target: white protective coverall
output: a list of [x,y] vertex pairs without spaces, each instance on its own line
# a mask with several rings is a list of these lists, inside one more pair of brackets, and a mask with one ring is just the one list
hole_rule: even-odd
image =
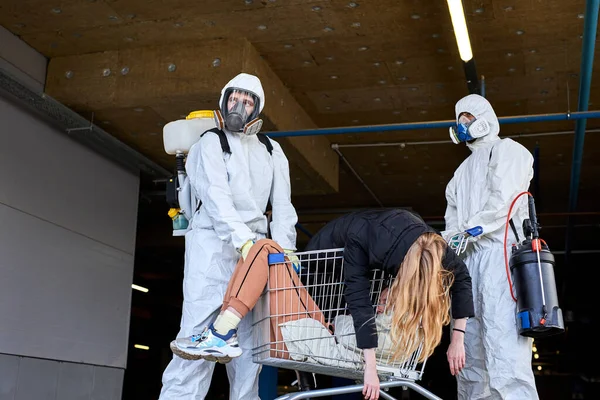
[[[488,134],[467,145],[473,153],[456,170],[446,189],[447,207],[445,216],[446,228],[443,234],[446,239],[456,233],[478,226],[483,227],[483,233],[474,239],[465,252],[465,261],[472,279],[475,316],[467,321],[465,340],[466,364],[458,376],[458,399],[493,399],[524,400],[538,399],[531,362],[532,354],[532,340],[519,335],[517,330],[516,305],[511,296],[505,266],[503,247],[505,226],[510,204],[519,193],[527,191],[533,174],[533,157],[525,147],[509,138],[499,139],[499,121],[490,103],[480,95],[469,95],[459,101],[455,108],[457,122],[461,112],[468,112],[476,118],[486,118],[491,128]],[[528,216],[526,199],[523,195],[513,208],[512,217],[521,239],[523,241],[522,222]],[[511,229],[508,238],[508,245],[517,242]]]
[[[279,144],[271,140],[273,151],[272,156],[255,135],[245,135],[225,130],[231,150],[231,155],[224,153],[217,134],[207,132],[191,149],[186,160],[186,171],[195,195],[203,204],[192,220],[192,229],[186,233],[182,320],[178,337],[185,337],[201,333],[216,317],[222,304],[226,289],[240,255],[239,250],[248,240],[265,238],[267,231],[267,220],[264,214],[269,200],[272,206],[271,237],[284,249],[295,250],[297,214],[291,203],[291,191],[288,161]],[[190,361],[174,356],[163,375],[160,400],[197,400],[204,399],[209,389],[215,364],[204,360]],[[226,365],[231,390],[228,398],[239,400],[258,400],[258,377],[260,366],[252,362],[252,312],[241,321],[238,330],[238,338],[243,354]],[[264,104],[264,94],[258,78],[242,73],[227,84],[221,93],[230,86],[253,91],[260,99],[260,112]]]

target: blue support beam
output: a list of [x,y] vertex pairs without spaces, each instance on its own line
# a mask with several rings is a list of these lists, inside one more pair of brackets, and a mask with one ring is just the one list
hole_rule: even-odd
[[[348,127],[326,128],[304,130],[271,132],[265,132],[270,138],[299,136],[310,136],[363,133],[378,132],[392,132],[412,130],[429,129],[448,128],[457,122],[454,120],[446,120],[442,121],[436,121],[409,123],[394,124],[372,125]],[[532,123],[536,122],[559,121],[563,121],[585,119],[595,119],[600,118],[600,111],[588,111],[584,112],[541,114],[527,115],[504,117],[499,117],[500,124]]]
[[[598,20],[598,16],[600,8],[600,0],[588,0],[586,4],[580,76],[579,96],[578,103],[578,112],[586,112],[589,107],[589,101],[591,86]],[[586,118],[576,120],[570,190],[568,213],[576,212],[577,207],[578,195],[584,144],[586,125]],[[567,258],[571,249],[573,220],[569,216],[565,250],[565,254]]]
[[276,367],[266,366],[263,365],[261,371],[259,375],[259,397],[266,400],[270,399],[274,399],[278,397],[277,383],[278,377],[278,370]]
[[299,231],[303,233],[310,238],[314,237],[313,236],[312,233],[299,223],[298,224],[297,222],[296,227]]

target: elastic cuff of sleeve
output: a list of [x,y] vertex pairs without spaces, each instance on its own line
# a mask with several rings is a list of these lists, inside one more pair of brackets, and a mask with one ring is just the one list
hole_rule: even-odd
[[377,348],[378,344],[377,341],[372,341],[370,340],[363,343],[362,341],[360,342],[357,341],[357,347],[361,349],[364,349]]

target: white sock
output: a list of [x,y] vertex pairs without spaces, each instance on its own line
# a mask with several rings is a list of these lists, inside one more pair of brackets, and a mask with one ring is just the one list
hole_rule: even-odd
[[241,320],[239,317],[229,310],[225,310],[222,314],[219,315],[213,324],[213,326],[216,332],[222,335],[226,335],[231,329],[237,329],[238,326]]

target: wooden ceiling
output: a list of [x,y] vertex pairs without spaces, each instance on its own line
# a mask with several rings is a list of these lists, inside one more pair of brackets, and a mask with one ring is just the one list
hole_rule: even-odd
[[[102,128],[165,167],[172,168],[175,160],[163,152],[161,126],[195,109],[215,108],[221,86],[234,75],[214,73],[234,57],[236,43],[248,43],[265,63],[264,74],[273,74],[268,82],[280,82],[292,96],[285,103],[267,92],[267,128],[291,129],[397,123],[450,119],[454,118],[454,103],[468,92],[445,1],[391,0],[324,1],[294,0],[3,0],[0,4],[0,23],[50,59],[47,92],[88,118],[93,111]],[[478,75],[485,75],[485,92],[500,116],[576,111],[585,5],[584,0],[464,0],[464,4]],[[327,136],[319,144],[295,143],[284,147],[298,152],[319,150],[305,159],[292,158],[292,179],[295,205],[299,210],[374,206],[378,204],[343,163],[339,167],[339,182],[330,184],[327,190],[311,192],[311,169],[299,165],[306,161],[318,172],[330,168],[337,155],[328,148],[331,143],[350,144],[402,141],[443,141],[448,143],[397,147],[342,148],[344,155],[385,206],[406,206],[428,216],[443,216],[445,184],[469,151],[449,143],[446,129]],[[537,144],[540,154],[540,192],[546,212],[566,211],[569,187],[573,134],[517,138],[532,152]],[[579,209],[597,210],[593,195],[598,189],[600,135],[587,134]],[[548,122],[502,126],[502,135],[574,131],[574,122]],[[590,109],[600,106],[600,80],[592,80]],[[305,115],[299,123],[278,122],[277,115]],[[133,64],[140,71],[136,85],[125,79],[134,75]],[[149,95],[161,97],[162,102],[144,102]],[[600,128],[600,121],[589,120],[588,129]],[[204,80],[203,85],[190,92],[195,80]],[[68,70],[84,80],[66,79]],[[119,71],[127,66],[133,72],[125,77]],[[319,156],[327,159],[328,166],[317,165]],[[108,67],[111,76],[102,75]],[[597,61],[594,73],[600,72]]]

